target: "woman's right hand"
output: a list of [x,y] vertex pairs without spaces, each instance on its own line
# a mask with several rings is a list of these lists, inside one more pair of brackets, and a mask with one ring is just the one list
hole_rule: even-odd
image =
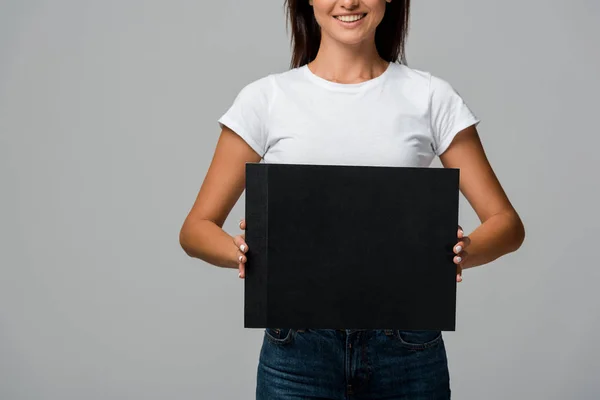
[[[234,237],[233,238],[234,243],[237,247],[237,251],[236,256],[238,263],[239,274],[238,275],[241,279],[245,278],[245,265],[247,258],[245,254],[248,250],[248,246],[245,241],[245,233],[243,233]],[[245,218],[240,221],[239,225],[240,229],[245,230],[246,228],[246,223]]]

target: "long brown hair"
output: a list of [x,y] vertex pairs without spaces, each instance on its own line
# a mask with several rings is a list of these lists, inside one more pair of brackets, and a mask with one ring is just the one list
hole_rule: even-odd
[[[315,58],[319,49],[321,38],[320,28],[315,18],[312,7],[307,0],[284,0],[284,7],[286,11],[286,28],[289,32],[289,26],[292,26],[291,41],[293,52],[290,67],[293,68],[303,66]],[[375,39],[376,48],[380,56],[388,62],[399,62],[406,65],[405,45],[409,22],[410,0],[394,0],[387,4],[383,19],[376,30]]]

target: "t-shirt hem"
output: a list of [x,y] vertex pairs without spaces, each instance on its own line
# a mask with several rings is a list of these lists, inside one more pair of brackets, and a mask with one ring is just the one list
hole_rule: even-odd
[[450,135],[446,136],[442,142],[439,145],[437,149],[436,154],[438,157],[445,152],[452,142],[455,136],[463,130],[471,126],[475,125],[475,126],[479,124],[480,120],[476,118],[474,118],[462,122],[461,124],[455,126]]
[[246,129],[228,117],[227,116],[223,116],[217,120],[220,125],[224,125],[228,127],[243,139],[244,139],[247,144],[258,154],[262,157],[264,156],[264,152],[262,148],[248,133]]

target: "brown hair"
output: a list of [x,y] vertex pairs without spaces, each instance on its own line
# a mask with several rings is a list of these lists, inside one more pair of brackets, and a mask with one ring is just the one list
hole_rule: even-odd
[[[319,49],[321,37],[320,28],[315,18],[312,7],[307,0],[284,0],[284,6],[287,15],[286,28],[289,32],[289,24],[292,28],[291,41],[293,49],[292,59],[290,64],[291,68],[299,67],[312,61],[316,56]],[[383,19],[376,30],[375,39],[376,48],[380,56],[388,62],[398,62],[406,64],[405,45],[409,22],[410,0],[394,0],[386,5],[386,10]]]

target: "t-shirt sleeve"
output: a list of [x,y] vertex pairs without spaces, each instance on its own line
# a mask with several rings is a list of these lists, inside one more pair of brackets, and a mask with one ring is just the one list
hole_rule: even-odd
[[218,120],[219,125],[222,129],[225,125],[238,135],[254,150],[262,157],[263,157],[267,149],[267,132],[266,125],[269,108],[270,82],[269,76],[253,81],[242,88],[229,108]]
[[436,155],[440,156],[449,146],[456,135],[464,129],[472,125],[477,125],[480,121],[473,113],[459,94],[447,81],[435,76],[431,76],[430,87],[430,111],[431,125]]

